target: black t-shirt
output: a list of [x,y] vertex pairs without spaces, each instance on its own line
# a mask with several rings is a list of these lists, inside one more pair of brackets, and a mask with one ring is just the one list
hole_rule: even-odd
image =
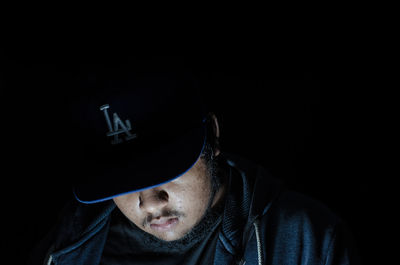
[[212,264],[216,244],[218,236],[218,231],[221,223],[222,215],[222,206],[215,209],[210,209],[200,223],[194,227],[191,231],[181,239],[170,242],[161,240],[143,231],[127,218],[123,214],[117,207],[112,214],[110,228],[101,260],[100,265],[148,265],[197,264],[201,265]]

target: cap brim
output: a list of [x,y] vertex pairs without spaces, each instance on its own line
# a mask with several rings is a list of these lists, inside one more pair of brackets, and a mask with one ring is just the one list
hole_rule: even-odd
[[203,123],[200,127],[193,128],[173,141],[159,146],[158,145],[157,150],[140,155],[136,154],[130,159],[129,157],[120,163],[88,164],[79,172],[83,174],[84,181],[74,185],[74,193],[77,200],[87,204],[100,202],[111,199],[118,196],[147,189],[156,187],[167,183],[181,176],[191,169],[200,157],[206,142],[206,129]]

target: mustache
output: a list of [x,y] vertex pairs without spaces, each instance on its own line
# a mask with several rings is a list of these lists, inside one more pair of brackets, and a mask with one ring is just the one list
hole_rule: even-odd
[[161,213],[156,215],[152,214],[148,214],[147,217],[145,217],[142,223],[142,226],[145,227],[149,225],[153,219],[164,218],[179,218],[187,216],[182,212],[172,209],[164,209],[160,212]]

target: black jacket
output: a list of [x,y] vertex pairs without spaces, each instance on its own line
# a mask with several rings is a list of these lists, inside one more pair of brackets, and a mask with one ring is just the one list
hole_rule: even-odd
[[[229,155],[227,161],[231,170],[221,228],[213,259],[210,264],[220,265],[227,264],[319,264],[359,264],[351,236],[344,223],[334,214],[322,204],[301,194],[285,190],[279,182],[273,178],[261,167],[246,160]],[[95,265],[99,263],[106,239],[110,221],[110,214],[115,207],[113,201],[91,205],[86,205],[73,201],[65,210],[58,226],[43,242],[33,254],[30,264],[84,265]]]

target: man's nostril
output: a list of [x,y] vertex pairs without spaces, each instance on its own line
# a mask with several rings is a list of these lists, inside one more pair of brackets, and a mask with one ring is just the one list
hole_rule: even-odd
[[168,193],[166,191],[162,190],[153,190],[149,192],[141,194],[138,197],[138,206],[141,208],[147,208],[156,206],[158,207],[164,205],[168,203],[169,197]]
[[139,206],[142,206],[143,202],[141,196],[139,196]]
[[165,201],[167,201],[169,197],[167,192],[163,190],[161,190],[158,195],[159,199]]

